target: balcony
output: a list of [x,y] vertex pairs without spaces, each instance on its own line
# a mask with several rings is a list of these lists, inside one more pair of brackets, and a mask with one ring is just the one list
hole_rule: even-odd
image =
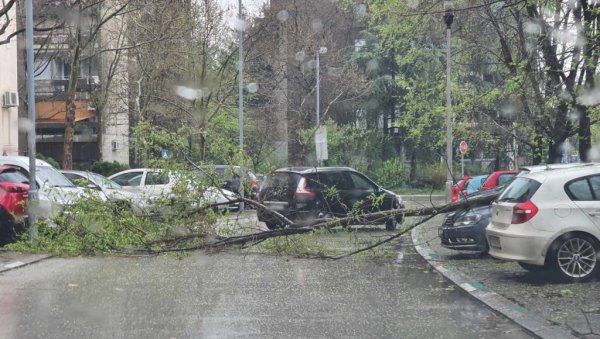
[[[35,85],[36,97],[43,98],[47,98],[58,97],[64,95],[67,91],[69,87],[69,80],[63,79],[52,79],[48,80],[35,80]],[[96,89],[99,85],[98,77],[92,77],[88,78],[84,78],[78,79],[77,84],[77,93],[83,93],[90,92]]]

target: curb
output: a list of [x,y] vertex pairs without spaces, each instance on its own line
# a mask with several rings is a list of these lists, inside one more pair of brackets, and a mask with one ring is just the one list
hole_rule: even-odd
[[411,236],[413,244],[418,253],[434,268],[441,274],[471,296],[484,304],[494,311],[504,316],[520,326],[531,334],[539,338],[547,339],[562,338],[578,338],[561,326],[550,322],[542,317],[513,302],[499,294],[489,289],[481,282],[471,278],[448,265],[445,266],[439,262],[439,255],[427,245],[414,228],[411,232]]
[[13,261],[0,267],[0,273],[2,273],[22,267],[26,266],[54,257],[53,255],[42,255],[41,256],[34,259],[25,261],[26,262],[20,261]]

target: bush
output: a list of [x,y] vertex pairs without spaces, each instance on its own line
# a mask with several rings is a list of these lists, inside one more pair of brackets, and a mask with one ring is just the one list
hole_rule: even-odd
[[425,187],[440,188],[444,188],[446,180],[447,174],[447,168],[445,164],[437,163],[438,164],[433,164],[422,166],[417,170],[416,181],[414,184],[416,186]]
[[122,164],[115,161],[111,162],[105,161],[98,161],[94,162],[90,168],[90,171],[106,176],[109,176],[118,172],[129,169],[129,166],[126,164]]
[[60,169],[61,168],[60,164],[56,160],[51,157],[47,157],[40,153],[37,153],[36,156],[37,159],[42,160],[47,162],[52,166],[58,169]]
[[389,189],[393,189],[398,188],[405,185],[408,181],[409,173],[408,167],[403,164],[398,158],[388,160],[384,161],[379,167],[375,169],[374,173],[374,180],[379,184],[384,187]]

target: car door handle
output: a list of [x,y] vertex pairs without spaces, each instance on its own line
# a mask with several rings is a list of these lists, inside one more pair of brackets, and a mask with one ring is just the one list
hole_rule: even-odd
[[590,216],[600,216],[600,211],[592,211],[588,213]]

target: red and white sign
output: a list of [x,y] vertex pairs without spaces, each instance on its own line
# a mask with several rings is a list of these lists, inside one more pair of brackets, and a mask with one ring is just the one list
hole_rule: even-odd
[[460,151],[463,155],[467,153],[468,149],[468,146],[467,142],[463,140],[464,141],[461,141],[459,145],[459,149]]

